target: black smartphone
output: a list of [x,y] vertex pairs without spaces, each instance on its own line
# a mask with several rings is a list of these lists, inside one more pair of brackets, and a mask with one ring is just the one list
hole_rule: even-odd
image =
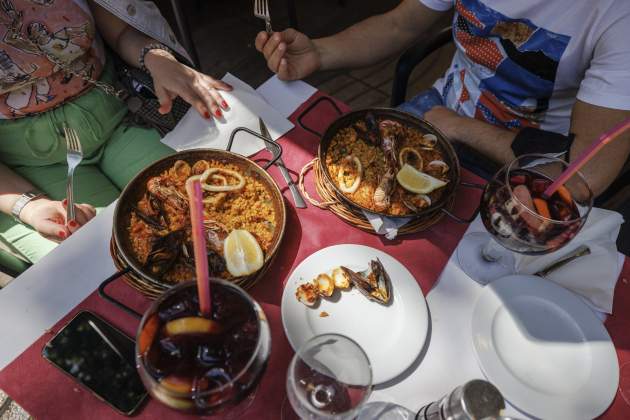
[[100,399],[122,414],[131,415],[138,409],[146,397],[147,393],[135,368],[135,342],[122,332],[91,312],[83,311],[78,314],[43,347],[42,356],[89,390]]

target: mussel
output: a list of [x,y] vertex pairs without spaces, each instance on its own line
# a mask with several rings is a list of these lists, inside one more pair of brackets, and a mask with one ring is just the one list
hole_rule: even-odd
[[354,124],[353,127],[357,133],[360,139],[369,144],[375,146],[379,146],[381,142],[381,133],[378,121],[373,113],[368,112],[365,117],[364,121],[366,129],[363,129],[359,124]]
[[147,193],[146,197],[148,204],[150,215],[144,212],[136,206],[131,206],[133,211],[144,223],[157,232],[160,237],[167,233],[169,226],[169,222],[168,215],[159,199]]
[[185,234],[185,230],[175,230],[163,236],[154,237],[152,243],[151,250],[143,267],[153,275],[161,277],[172,268],[181,254]]
[[[207,250],[208,269],[210,275],[219,275],[226,270],[226,263],[224,258],[217,252],[211,249]],[[193,246],[192,242],[189,242],[182,245],[182,251],[183,261],[188,267],[194,268],[195,264]]]
[[370,261],[370,269],[357,273],[343,266],[340,267],[347,275],[354,286],[365,296],[369,299],[385,305],[389,303],[391,299],[391,280],[381,263],[378,259]]

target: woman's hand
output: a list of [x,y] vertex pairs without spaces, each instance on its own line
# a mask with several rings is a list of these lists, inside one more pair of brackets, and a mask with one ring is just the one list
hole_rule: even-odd
[[20,219],[25,223],[32,227],[43,236],[55,241],[62,241],[76,231],[96,215],[95,208],[88,204],[75,204],[75,215],[76,219],[65,223],[67,202],[66,200],[60,201],[53,201],[46,198],[41,198],[30,201],[23,209],[20,214]]
[[277,74],[281,80],[294,80],[303,79],[321,68],[321,54],[314,42],[304,34],[293,29],[284,30],[286,31],[274,33],[270,36],[264,32],[260,32],[256,38],[255,43],[256,49],[264,55],[270,70]]
[[177,61],[175,57],[167,51],[157,49],[153,49],[146,54],[144,62],[153,79],[156,94],[161,106],[158,111],[165,114],[171,111],[173,99],[179,96],[194,107],[202,117],[209,119],[211,114],[217,118],[223,117],[221,109],[226,110],[229,106],[218,91],[231,91],[233,87],[226,83],[199,72]]

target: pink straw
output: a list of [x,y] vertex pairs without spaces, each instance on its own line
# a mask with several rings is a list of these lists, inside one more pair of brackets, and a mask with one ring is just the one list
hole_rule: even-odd
[[197,284],[200,308],[202,315],[208,318],[211,316],[211,300],[209,274],[205,236],[204,224],[203,223],[204,213],[201,184],[199,179],[190,179],[186,184],[186,188],[189,198],[191,222]]
[[558,189],[563,185],[595,155],[602,148],[616,138],[630,127],[630,118],[627,119],[603,134],[586,149],[576,160],[569,164],[567,168],[544,192],[544,196],[549,197]]

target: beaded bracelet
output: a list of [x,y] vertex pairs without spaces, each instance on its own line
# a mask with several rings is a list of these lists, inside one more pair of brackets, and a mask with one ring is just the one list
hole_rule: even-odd
[[145,56],[149,51],[157,49],[167,51],[168,53],[173,54],[173,51],[168,47],[160,43],[154,43],[146,46],[142,49],[140,53],[139,58],[140,69],[146,72],[146,73],[150,73],[148,69],[146,68],[145,63]]

